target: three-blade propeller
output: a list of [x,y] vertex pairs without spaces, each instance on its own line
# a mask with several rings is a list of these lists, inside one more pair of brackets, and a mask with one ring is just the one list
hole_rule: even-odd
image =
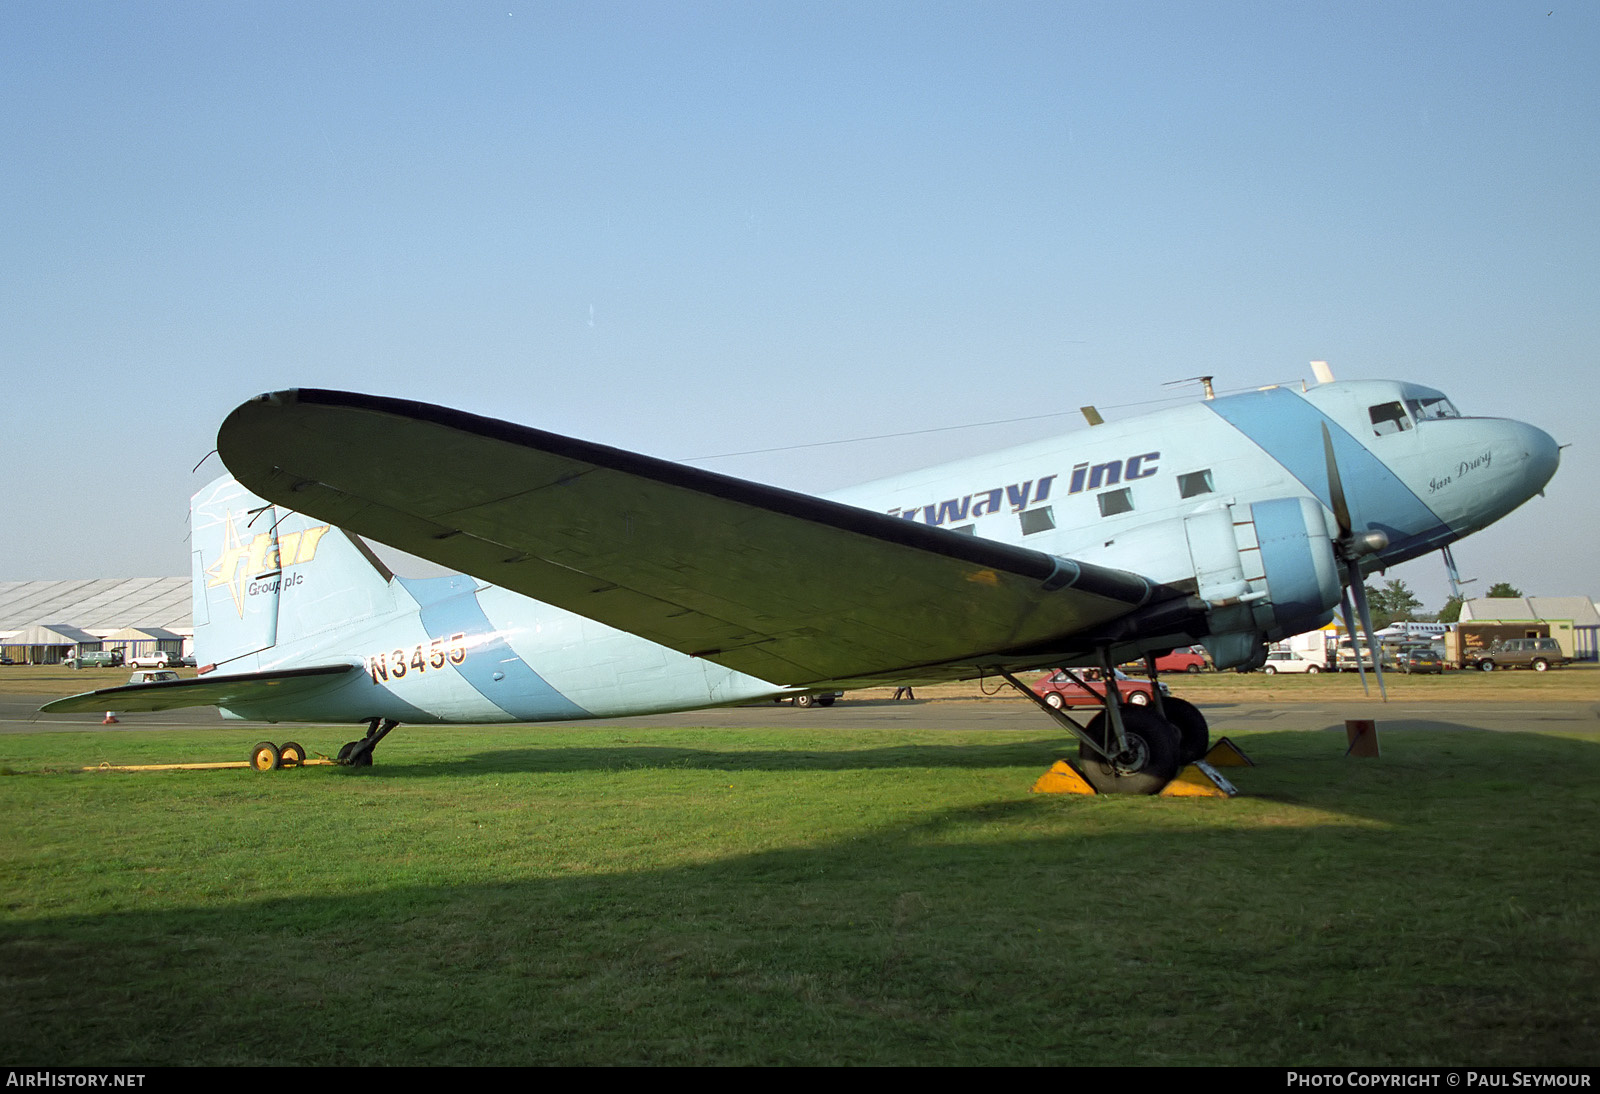
[[[1382,697],[1386,702],[1387,696],[1382,671],[1381,654],[1373,633],[1363,577],[1359,561],[1362,556],[1384,549],[1388,544],[1388,536],[1379,530],[1355,534],[1330,434],[1324,423],[1321,427],[1331,505],[1340,531],[1335,546],[1346,571],[1346,590],[1342,598],[1341,607],[1347,632],[1355,648],[1356,618],[1352,617],[1351,602],[1353,598],[1360,625],[1360,635],[1373,659],[1373,665]],[[1358,671],[1365,691],[1367,686],[1360,648],[1356,647],[1355,652]]]

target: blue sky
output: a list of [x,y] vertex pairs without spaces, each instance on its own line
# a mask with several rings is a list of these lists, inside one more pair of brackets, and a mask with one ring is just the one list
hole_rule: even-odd
[[[1223,390],[1309,378],[1308,360],[1328,358],[1339,376],[1411,379],[1445,389],[1465,413],[1516,416],[1572,444],[1548,495],[1456,548],[1464,572],[1540,594],[1599,594],[1600,529],[1590,502],[1600,314],[1600,7],[1517,3],[725,3],[61,3],[0,6],[0,217],[0,332],[6,472],[0,479],[0,579],[186,574],[186,498],[221,467],[205,457],[224,414],[255,392],[302,385],[420,398],[679,460],[784,447],[702,465],[815,492],[1081,425],[1080,404],[1123,417],[1181,392],[1164,383],[1209,372]],[[1435,609],[1446,593],[1440,564],[1426,559],[1395,570]],[[799,449],[794,445],[933,429],[913,436]]]

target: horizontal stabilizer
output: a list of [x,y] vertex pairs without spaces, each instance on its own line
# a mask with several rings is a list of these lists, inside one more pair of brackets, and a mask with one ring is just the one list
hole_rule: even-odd
[[213,675],[100,689],[56,700],[39,708],[44,713],[157,711],[192,706],[221,706],[242,705],[268,699],[298,698],[334,684],[361,667],[353,664],[332,665],[228,675]]

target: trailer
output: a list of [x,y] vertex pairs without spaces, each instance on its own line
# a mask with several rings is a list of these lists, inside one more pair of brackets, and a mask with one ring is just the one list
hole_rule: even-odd
[[1447,633],[1445,640],[1445,660],[1454,667],[1463,668],[1479,663],[1483,653],[1499,643],[1520,639],[1550,638],[1549,623],[1528,621],[1506,622],[1487,622],[1463,621]]
[[1341,633],[1333,623],[1323,628],[1296,635],[1273,644],[1272,649],[1289,651],[1298,654],[1300,658],[1313,663],[1324,669],[1332,669],[1334,665],[1334,653]]

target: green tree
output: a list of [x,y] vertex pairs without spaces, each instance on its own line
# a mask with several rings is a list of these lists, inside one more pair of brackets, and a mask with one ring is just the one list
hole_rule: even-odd
[[1505,582],[1499,582],[1490,587],[1486,594],[1486,598],[1520,598],[1524,596],[1521,590]]
[[1381,591],[1384,599],[1384,605],[1390,616],[1390,621],[1403,620],[1410,621],[1415,619],[1416,613],[1422,608],[1422,604],[1402,580],[1395,579],[1386,583]]
[[1394,622],[1413,620],[1422,606],[1421,602],[1401,580],[1395,579],[1387,582],[1380,588],[1367,587],[1367,598],[1374,628],[1381,629]]
[[1455,623],[1459,621],[1462,605],[1465,598],[1459,595],[1452,595],[1438,614],[1436,622],[1445,623]]

